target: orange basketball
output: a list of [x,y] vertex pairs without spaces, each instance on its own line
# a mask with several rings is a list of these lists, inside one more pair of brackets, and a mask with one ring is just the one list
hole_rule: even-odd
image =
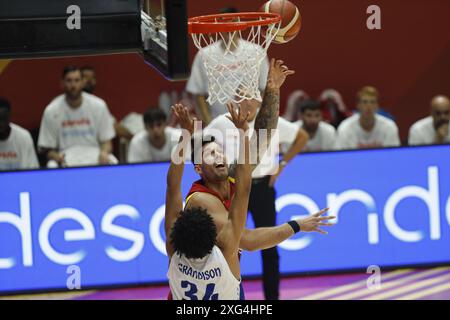
[[302,21],[300,11],[296,5],[291,2],[287,0],[272,0],[266,2],[260,9],[261,12],[272,13],[279,13],[282,19],[280,30],[277,32],[273,42],[280,44],[286,43],[290,41],[296,37],[300,31]]

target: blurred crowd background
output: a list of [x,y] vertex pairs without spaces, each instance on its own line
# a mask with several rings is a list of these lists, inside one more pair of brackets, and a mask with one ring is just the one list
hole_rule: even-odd
[[[303,152],[439,144],[450,143],[449,123],[450,119],[450,36],[449,3],[443,1],[411,2],[406,6],[401,2],[382,1],[378,4],[382,9],[382,30],[368,30],[365,26],[365,1],[351,0],[352,5],[341,6],[338,2],[304,0],[300,6],[303,17],[303,28],[297,39],[285,45],[272,45],[268,56],[283,59],[290,68],[296,70],[296,75],[289,79],[282,91],[281,114],[287,120],[295,123],[309,134],[309,140]],[[219,113],[205,113],[203,102],[206,93],[195,89],[186,82],[173,83],[166,80],[147,66],[136,53],[104,56],[30,60],[0,61],[0,170],[11,170],[28,168],[163,161],[168,160],[173,141],[179,132],[170,112],[170,106],[181,101],[206,125]],[[57,122],[62,116],[67,97],[72,97],[75,103],[94,105],[94,113],[68,115],[66,120]],[[198,3],[189,2],[189,16],[216,12],[230,2],[219,0],[206,9]],[[237,4],[241,11],[252,11],[259,7],[260,1],[252,0]],[[71,136],[62,136],[57,127],[74,128]],[[193,47],[190,61],[194,61],[196,51]]]

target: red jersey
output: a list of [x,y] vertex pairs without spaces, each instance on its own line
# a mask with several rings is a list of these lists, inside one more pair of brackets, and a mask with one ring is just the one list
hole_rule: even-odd
[[229,199],[223,199],[220,194],[215,191],[210,189],[205,186],[202,180],[199,180],[193,183],[191,188],[186,198],[186,204],[195,193],[208,193],[216,197],[220,200],[227,210],[228,211],[230,210],[231,204],[235,191],[235,186],[234,179],[230,177],[228,179],[230,186],[230,195]]

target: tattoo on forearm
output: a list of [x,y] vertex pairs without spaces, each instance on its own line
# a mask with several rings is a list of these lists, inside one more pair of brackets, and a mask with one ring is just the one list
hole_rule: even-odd
[[[266,89],[261,107],[257,117],[255,121],[255,130],[257,142],[256,143],[258,147],[257,156],[257,162],[259,163],[267,148],[272,138],[272,130],[275,130],[277,127],[279,115],[280,99],[280,93],[279,89],[266,88]],[[264,134],[259,130],[265,130]]]
[[278,90],[267,88],[265,92],[262,104],[260,110],[257,117],[255,121],[255,127],[256,133],[260,129],[266,129],[269,133],[272,129],[276,129],[278,121],[280,100],[279,89]]
[[[260,110],[256,119],[254,127],[255,131],[253,135],[250,139],[250,146],[257,146],[257,159],[256,163],[251,162],[251,170],[253,171],[259,163],[266,150],[272,135],[272,130],[276,129],[278,124],[280,101],[280,96],[279,89],[266,88],[262,104]],[[228,170],[229,172],[229,176],[235,178],[236,176],[236,171],[237,163],[236,161],[230,165]],[[266,134],[263,134],[259,131],[264,129]],[[262,135],[263,141],[260,140],[260,134]]]

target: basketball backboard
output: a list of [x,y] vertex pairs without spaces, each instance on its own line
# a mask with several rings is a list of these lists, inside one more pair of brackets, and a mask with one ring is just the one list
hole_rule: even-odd
[[187,11],[186,0],[142,0],[141,5],[141,9],[143,49],[145,60],[164,74],[172,79],[178,80],[182,80],[187,78],[189,71],[188,46]]
[[186,0],[69,0],[47,1],[23,0],[0,0],[0,59],[39,58],[117,53],[137,52],[141,53],[146,62],[151,65],[170,80],[181,80],[187,78],[189,71]]

